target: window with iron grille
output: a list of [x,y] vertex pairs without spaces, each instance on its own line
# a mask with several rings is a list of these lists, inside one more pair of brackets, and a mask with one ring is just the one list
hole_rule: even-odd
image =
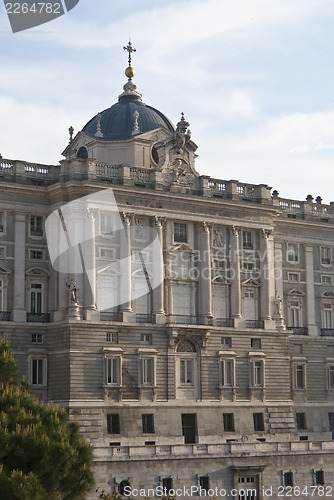
[[163,490],[164,495],[168,495],[171,489],[172,491],[173,487],[173,479],[170,477],[166,477],[168,478],[163,478],[162,482]]
[[113,413],[111,414],[107,414],[107,430],[108,434],[120,434],[120,417],[118,413]]
[[207,476],[202,476],[199,478],[200,488],[206,492],[210,489],[210,485],[209,476],[205,475]]
[[187,237],[186,224],[182,223],[174,223],[174,242],[177,243],[186,243],[187,241]]
[[284,485],[285,487],[289,486],[293,486],[293,473],[290,471],[286,471],[288,472],[284,472],[283,476],[284,480]]
[[324,475],[324,471],[322,470],[316,470],[315,473],[315,485],[323,485],[325,484]]
[[43,236],[43,217],[39,216],[30,216],[30,235],[33,236]]

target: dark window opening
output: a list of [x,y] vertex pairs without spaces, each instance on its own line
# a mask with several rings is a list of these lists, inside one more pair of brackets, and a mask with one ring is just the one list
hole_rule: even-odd
[[88,152],[86,148],[87,147],[80,147],[77,153],[77,158],[83,159],[87,159],[88,157]]
[[235,431],[234,422],[234,414],[232,413],[224,413],[223,415],[223,419],[224,431],[227,432],[233,432]]
[[142,414],[142,429],[143,433],[153,433],[155,432],[154,427],[154,415],[152,414]]
[[293,485],[293,473],[290,471],[284,473],[284,485],[285,487],[290,486],[292,487]]
[[209,476],[201,476],[199,482],[200,484],[200,488],[206,492],[210,489],[210,485]]
[[120,421],[119,414],[108,414],[107,417],[107,430],[108,434],[120,434]]
[[307,428],[306,425],[306,418],[305,413],[296,413],[296,419],[297,429],[301,429],[303,430]]
[[186,224],[182,223],[174,223],[174,242],[177,243],[186,243],[187,241],[187,235],[186,228]]
[[127,480],[122,480],[120,483],[118,488],[119,490],[120,495],[124,496],[129,496],[129,493],[131,493],[131,485],[129,481]]
[[316,470],[315,473],[315,485],[323,485],[325,484],[324,477],[324,471],[322,470]]
[[163,478],[162,482],[163,490],[164,495],[168,495],[171,489],[172,491],[173,487],[173,479],[170,477],[166,477],[168,478]]
[[254,431],[260,432],[258,431],[264,431],[264,418],[263,413],[253,413],[253,415]]
[[182,429],[185,442],[185,444],[195,444],[196,442],[197,431],[196,414],[182,414]]

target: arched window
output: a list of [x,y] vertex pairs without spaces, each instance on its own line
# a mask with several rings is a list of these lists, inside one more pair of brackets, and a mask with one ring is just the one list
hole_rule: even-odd
[[87,159],[88,157],[88,152],[86,148],[87,147],[81,146],[83,147],[80,147],[77,153],[77,158],[83,159]]
[[120,495],[125,496],[123,495],[129,496],[130,493],[131,495],[131,485],[129,481],[127,480],[122,480],[120,483],[118,488],[119,490]]
[[181,340],[177,347],[177,352],[188,353],[196,353],[196,351],[195,347],[190,341],[186,340]]

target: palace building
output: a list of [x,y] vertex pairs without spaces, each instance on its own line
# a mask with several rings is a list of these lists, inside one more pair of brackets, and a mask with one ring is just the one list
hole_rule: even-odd
[[[268,488],[273,488],[272,499],[286,486],[306,488],[304,498],[319,498],[334,488],[334,203],[327,205],[309,195],[305,201],[285,199],[265,184],[255,185],[201,175],[195,169],[196,146],[183,113],[176,126],[160,111],[145,104],[133,81],[130,43],[127,81],[117,103],[92,118],[74,138],[70,128],[70,141],[58,166],[0,158],[0,332],[8,338],[22,375],[28,379],[36,398],[64,406],[94,447],[96,485],[107,491],[164,487],[166,491],[194,487],[210,492],[217,490],[239,491],[239,500],[265,499]],[[96,499],[95,489],[88,498]]]

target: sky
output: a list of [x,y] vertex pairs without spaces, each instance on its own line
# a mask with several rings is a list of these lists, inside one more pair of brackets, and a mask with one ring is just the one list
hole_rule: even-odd
[[68,128],[73,125],[76,134],[94,115],[115,103],[126,81],[127,54],[123,49],[130,38],[137,51],[134,55],[135,81],[144,102],[160,110],[176,124],[182,111],[189,122],[193,141],[198,145],[196,167],[200,174],[223,180],[235,179],[252,184],[267,184],[277,190],[282,198],[304,200],[308,194],[322,197],[324,203],[334,202],[334,1],[330,0],[134,0],[119,2],[111,0],[80,0],[77,6],[64,16],[41,26],[13,34],[2,1],[0,5],[0,152],[5,159],[19,159],[37,163],[58,164],[69,139]]

